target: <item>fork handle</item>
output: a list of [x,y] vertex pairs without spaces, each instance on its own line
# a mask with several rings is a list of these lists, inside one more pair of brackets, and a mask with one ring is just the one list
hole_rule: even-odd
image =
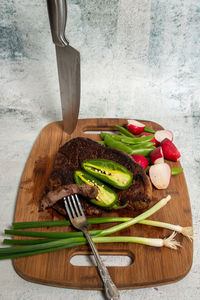
[[82,228],[82,230],[91,248],[95,258],[100,275],[104,284],[105,293],[107,298],[107,299],[114,300],[119,300],[120,298],[120,296],[117,288],[113,282],[106,267],[103,262],[92,239],[88,232],[86,228]]

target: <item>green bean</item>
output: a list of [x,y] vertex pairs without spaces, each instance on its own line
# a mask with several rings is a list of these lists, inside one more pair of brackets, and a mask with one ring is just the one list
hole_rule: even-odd
[[137,144],[142,143],[149,142],[153,139],[154,135],[150,135],[148,136],[135,138],[135,139],[130,138],[126,137],[128,138],[122,137],[121,140],[123,142],[129,144]]
[[126,145],[123,143],[114,139],[111,137],[109,136],[111,135],[106,135],[104,139],[105,144],[110,147],[113,148],[124,151],[125,152],[131,155],[132,153],[133,155],[133,150],[127,145]]
[[121,133],[128,137],[133,137],[134,139],[135,135],[134,135],[125,128],[121,126],[117,125],[114,126],[121,132],[119,133]]
[[101,136],[104,140],[105,138],[105,136],[109,136],[114,139],[118,141],[120,141],[127,144],[134,144],[145,143],[151,141],[153,139],[154,135],[145,136],[145,137],[132,138],[121,135],[112,134],[108,133],[101,132]]
[[101,145],[105,145],[105,142],[103,141],[99,141],[97,142]]
[[147,166],[145,170],[146,173],[148,173],[150,166]]
[[121,142],[114,139],[108,135],[106,135],[104,140],[106,145],[112,148],[113,148],[124,151],[125,152],[131,155],[136,154],[140,154],[146,156],[150,154],[150,152],[156,147],[152,146],[151,148],[145,148],[144,144],[139,146],[135,148],[137,149],[133,149],[133,146],[131,147]]
[[109,133],[101,132],[101,134],[100,134],[102,139],[105,139],[106,136],[109,136],[116,140],[121,141],[121,139],[126,138],[126,136],[118,135]]
[[176,175],[180,174],[183,170],[183,168],[171,168],[171,170],[172,174],[170,175]]
[[155,131],[149,127],[147,126],[145,126],[144,131],[147,132],[151,133],[155,133]]
[[144,156],[148,156],[150,154],[153,149],[152,148],[148,148],[144,149],[146,148],[140,148],[142,149],[137,149],[133,150],[132,155],[135,154],[140,154]]
[[101,130],[100,135],[100,136],[103,140],[107,134],[106,132],[102,132]]
[[140,148],[138,149],[143,148],[150,148],[154,149],[155,145],[154,143],[149,142],[143,143],[145,142],[138,144],[130,144],[124,143],[130,147],[130,148],[135,149]]

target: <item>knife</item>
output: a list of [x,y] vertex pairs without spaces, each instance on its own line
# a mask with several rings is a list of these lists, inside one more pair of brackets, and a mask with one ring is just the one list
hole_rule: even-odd
[[57,63],[60,91],[61,102],[63,119],[64,123],[64,131],[70,134],[73,132],[76,126],[78,118],[80,102],[80,53],[75,49],[69,45],[69,41],[65,37],[65,33],[67,14],[67,5],[66,0],[47,0],[47,4],[51,31],[53,41],[56,49]]

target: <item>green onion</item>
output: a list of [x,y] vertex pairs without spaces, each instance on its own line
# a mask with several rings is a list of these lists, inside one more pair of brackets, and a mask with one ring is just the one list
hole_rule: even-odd
[[[16,222],[12,224],[13,229],[20,229],[35,228],[46,227],[65,226],[69,226],[70,224],[71,223],[67,220],[61,220],[57,221],[41,221],[23,222]],[[98,217],[96,218],[88,218],[87,220],[89,225],[94,224],[98,224],[116,222],[124,222],[129,220],[132,218],[126,217]]]
[[157,203],[152,207],[145,212],[134,218],[128,221],[117,225],[101,231],[97,236],[104,236],[109,235],[116,232],[126,228],[135,224],[142,220],[146,219],[147,218],[156,212],[168,203],[168,202],[171,198],[171,196],[169,195],[165,198],[164,198]]
[[74,242],[75,239],[83,239],[81,238],[68,238],[66,239],[62,239],[56,240],[49,242],[40,244],[30,245],[20,246],[16,247],[2,248],[0,250],[0,256],[3,254],[19,253],[31,251],[40,250],[45,249],[52,248],[64,245],[70,243]]
[[[190,239],[193,239],[193,227],[184,227],[163,222],[145,219],[138,222],[140,224],[151,226],[152,226],[169,229],[177,232],[182,234]],[[132,218],[128,217],[98,217],[96,218],[88,218],[88,224],[96,224],[109,223],[126,222],[132,220]],[[53,221],[44,221],[42,225],[41,222],[34,221],[36,222],[25,222],[13,223],[13,226],[19,228],[32,228],[33,225],[35,227],[33,228],[41,227],[45,227],[49,225],[47,224],[51,224],[50,226],[54,226],[56,225],[51,223],[55,222]],[[6,244],[23,244],[23,241],[28,244],[43,242],[51,241],[54,239],[49,239],[45,238],[47,239],[39,239],[17,240],[12,240],[8,239],[8,240],[4,239],[3,243]],[[56,222],[57,226],[63,226],[70,225],[68,221],[54,221]],[[31,236],[28,234],[32,232],[28,231],[26,236]],[[74,235],[75,237],[80,236],[78,235]],[[63,225],[63,222],[67,223]],[[19,231],[15,231],[13,232],[17,232]],[[90,233],[91,235],[91,230]],[[18,234],[13,234],[16,235]]]
[[[4,259],[39,254],[47,252],[59,250],[82,245],[87,243],[87,241],[84,237],[80,238],[64,239],[43,244],[23,246],[14,247],[8,248],[4,248],[0,249],[0,259]],[[180,245],[180,243],[173,239],[175,235],[174,232],[171,236],[166,239],[158,239],[138,237],[121,236],[109,237],[92,237],[94,243],[112,243],[116,242],[134,243],[157,247],[168,247],[172,249],[177,249]]]
[[103,237],[92,237],[92,238],[95,243],[109,243],[118,242],[116,243],[123,242],[136,243],[150,246],[159,247],[163,247],[163,246],[175,249],[177,249],[178,248],[176,247],[181,245],[176,241],[174,239],[175,234],[174,232],[171,236],[166,239],[147,238],[141,237],[133,237],[125,236]]
[[34,251],[30,251],[21,253],[5,254],[0,255],[0,260],[7,259],[17,258],[20,257],[29,256],[51,252],[61,250],[68,248],[77,247],[75,246],[80,246],[80,243],[72,243],[68,245],[63,245],[61,246],[48,249],[43,249]]
[[[97,236],[105,236],[111,234],[128,227],[135,224],[140,221],[147,218],[157,211],[162,207],[167,204],[167,203],[171,198],[172,197],[168,195],[166,198],[164,198],[161,200],[151,208],[142,214],[121,224],[111,227],[107,229],[102,230],[97,233]],[[31,236],[43,236],[44,238],[44,232],[30,232]],[[48,233],[48,235],[45,235],[45,237],[56,237],[60,235],[62,233],[53,233],[55,235],[49,235],[52,233]],[[13,230],[5,230],[5,233],[12,234],[13,234],[17,231]],[[18,231],[18,235],[19,233],[25,235],[23,230],[22,232]]]
[[[53,238],[57,239],[64,238],[81,237],[83,236],[83,232],[39,232],[31,231],[5,230],[5,234],[21,236],[38,237],[49,238]],[[91,236],[99,234],[102,231],[100,230],[92,230],[94,231],[89,231],[89,232]]]
[[[122,236],[106,237],[106,236],[119,231],[133,225],[138,222],[145,225],[159,226],[160,227],[166,228],[180,232],[192,239],[192,233],[187,228],[187,233],[179,226],[166,223],[162,222],[158,222],[150,220],[144,220],[153,214],[166,205],[171,198],[170,194],[166,197],[161,200],[152,207],[145,212],[138,216],[134,218],[101,218],[101,221],[125,221],[125,222],[103,230],[91,231],[89,232],[97,235],[91,237],[95,243],[102,243],[125,242],[129,242],[143,244],[151,246],[160,247],[164,246],[169,247],[173,249],[177,249],[180,244],[174,240],[175,232],[168,238],[163,240],[161,239],[151,239],[140,237],[130,237]],[[85,238],[80,236],[76,235],[76,237],[60,238],[55,240],[51,239],[46,241],[42,240],[37,240],[31,244],[31,242],[26,240],[22,240],[18,243],[25,246],[10,247],[8,248],[0,248],[0,259],[12,258],[31,255],[34,255],[63,249],[82,245],[87,243]],[[6,230],[5,233],[15,234],[20,231],[14,230]],[[4,244],[18,244],[16,243],[9,240],[4,240]],[[21,231],[29,235],[33,236],[34,232],[30,231],[30,232]],[[98,223],[100,218],[96,218],[94,223]],[[47,222],[42,222],[42,225],[47,225]],[[44,234],[44,232],[38,232],[35,234]],[[37,223],[39,222],[30,222],[33,224]],[[60,232],[56,232],[55,234],[60,234]],[[62,220],[58,222],[61,224]],[[89,219],[94,221],[93,218]],[[21,225],[24,225],[23,221]]]
[[138,223],[150,226],[153,226],[168,229],[174,231],[175,231],[182,234],[191,240],[192,240],[194,235],[193,231],[193,227],[183,227],[179,225],[175,225],[163,222],[156,221],[150,220],[142,220]]
[[49,241],[58,240],[56,239],[47,239],[43,238],[45,239],[19,239],[21,240],[17,239],[5,239],[3,240],[3,244],[12,245],[28,245],[37,244],[51,242]]
[[23,222],[16,222],[12,223],[13,230],[14,229],[22,229],[33,228],[48,227],[65,226],[69,226],[70,224],[71,223],[67,220],[56,220],[54,221],[41,221]]

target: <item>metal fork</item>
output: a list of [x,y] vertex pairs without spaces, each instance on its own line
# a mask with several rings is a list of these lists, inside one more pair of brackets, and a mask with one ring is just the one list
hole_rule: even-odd
[[106,267],[102,261],[100,256],[94,243],[91,237],[88,232],[87,227],[88,223],[77,194],[69,196],[63,198],[66,210],[68,214],[70,220],[73,226],[78,229],[82,231],[86,238],[91,248],[95,258],[100,275],[104,285],[105,292],[107,299],[114,300],[119,300],[120,296],[116,286],[115,285],[112,280]]

